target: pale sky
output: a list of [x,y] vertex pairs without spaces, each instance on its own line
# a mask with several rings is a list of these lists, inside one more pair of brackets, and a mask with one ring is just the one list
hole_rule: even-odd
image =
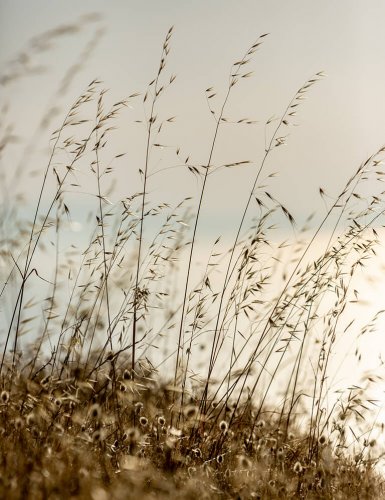
[[[383,29],[385,5],[382,0],[361,1],[355,0],[324,1],[294,0],[189,1],[171,0],[139,2],[118,0],[100,1],[0,0],[0,65],[24,49],[29,38],[57,25],[74,22],[80,15],[91,12],[101,12],[106,31],[91,59],[77,77],[61,104],[64,110],[92,79],[97,77],[104,81],[112,96],[122,98],[133,92],[143,91],[156,72],[163,38],[171,25],[175,26],[168,68],[177,78],[160,103],[160,110],[177,116],[176,124],[163,136],[166,144],[179,145],[196,164],[206,162],[214,127],[204,97],[204,89],[212,85],[221,97],[224,91],[231,63],[240,58],[259,35],[266,32],[270,33],[249,67],[255,74],[234,92],[229,105],[229,115],[233,118],[247,117],[259,121],[251,127],[228,126],[220,133],[215,163],[249,159],[257,163],[263,153],[264,122],[272,115],[279,115],[300,85],[315,72],[323,70],[328,76],[310,92],[297,120],[299,127],[291,129],[288,145],[270,160],[267,171],[280,171],[280,176],[271,183],[271,192],[297,216],[324,207],[317,196],[320,185],[331,194],[337,194],[348,177],[365,158],[385,142],[385,102],[383,90],[385,86],[385,33]],[[81,34],[64,37],[58,41],[56,49],[44,55],[42,63],[50,67],[48,74],[30,78],[3,93],[10,101],[17,132],[26,138],[37,117],[57,88],[58,80],[76,59],[95,26],[89,26]],[[235,171],[222,171],[209,186],[207,206],[211,213],[232,215],[242,204],[255,170],[255,165]],[[141,148],[131,149],[140,130],[132,128],[132,120],[143,116],[140,101],[131,113],[125,114],[114,148],[130,152],[130,159],[135,165],[143,160]],[[198,193],[198,185],[186,181],[185,172],[172,170],[162,179],[158,178],[149,188],[158,191],[172,182],[177,185],[181,196]],[[125,182],[129,182],[126,165],[121,163],[116,175]],[[48,136],[41,138],[40,151],[48,142]],[[229,206],[228,199],[234,200],[234,206]],[[153,168],[159,164],[156,156]]]

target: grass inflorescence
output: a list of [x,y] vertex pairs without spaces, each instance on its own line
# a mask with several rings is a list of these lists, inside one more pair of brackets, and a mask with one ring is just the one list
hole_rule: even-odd
[[[256,125],[251,118],[228,119],[227,112],[234,93],[252,74],[251,65],[268,34],[261,35],[231,67],[223,95],[209,86],[205,94],[213,125],[206,161],[197,165],[177,147],[166,146],[174,158],[158,166],[175,117],[163,109],[160,102],[176,79],[168,70],[173,28],[166,33],[157,70],[145,93],[133,92],[126,98],[112,102],[102,82],[95,78],[68,109],[50,137],[50,151],[32,215],[23,219],[9,203],[2,205],[1,273],[2,331],[0,417],[1,446],[0,495],[5,498],[260,498],[380,498],[384,491],[380,473],[382,424],[376,420],[377,402],[370,394],[381,381],[380,374],[369,374],[359,383],[336,389],[334,354],[355,325],[347,313],[358,297],[354,278],[376,253],[383,212],[382,173],[380,166],[385,150],[383,145],[360,165],[335,197],[320,190],[327,212],[312,228],[312,216],[300,227],[288,208],[272,195],[270,160],[288,141],[306,96],[325,75],[320,71],[301,84],[279,116],[265,122],[265,147],[259,161],[242,158],[226,163],[216,163],[222,129],[230,124],[242,127]],[[253,176],[229,247],[224,249],[220,238],[214,238],[203,266],[194,271],[207,191],[222,169],[250,167]],[[144,118],[135,121],[144,126],[143,163],[131,175],[140,177],[140,188],[113,202],[114,166],[128,161],[127,152],[113,151],[113,136],[128,109],[144,109]],[[198,185],[198,194],[175,203],[153,201],[151,195],[152,178],[171,168],[183,169]],[[66,242],[72,217],[71,200],[78,195],[82,174],[87,175],[87,188],[95,201],[88,225],[92,235],[81,250]],[[35,38],[26,52],[31,58],[56,37],[79,32],[93,17]],[[66,73],[53,99],[60,100],[80,69],[76,65]],[[377,311],[371,323],[360,326],[357,336],[356,363],[360,361],[359,341],[373,329],[383,311]],[[50,105],[34,136],[44,134],[58,113]],[[293,240],[277,240],[276,226],[286,220],[296,236]],[[4,74],[2,85],[30,76],[21,65],[18,71]],[[98,27],[81,55],[87,59],[101,33]],[[31,141],[21,153],[24,162],[35,146]],[[6,155],[9,139],[6,128],[0,155]],[[369,182],[379,188],[368,195],[365,190]]]

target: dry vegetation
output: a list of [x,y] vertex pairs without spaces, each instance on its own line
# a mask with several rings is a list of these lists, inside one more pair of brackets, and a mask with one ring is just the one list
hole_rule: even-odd
[[[293,215],[269,192],[269,160],[285,142],[307,93],[324,76],[321,72],[304,82],[280,116],[266,122],[266,148],[259,164],[244,159],[224,165],[215,164],[217,139],[228,120],[225,113],[234,90],[253,74],[248,67],[267,35],[262,35],[232,67],[223,102],[211,87],[205,91],[214,126],[210,152],[205,164],[194,164],[175,147],[176,163],[200,183],[197,199],[184,200],[173,208],[166,202],[153,205],[148,188],[164,134],[175,120],[157,107],[176,77],[167,73],[172,28],[166,35],[158,71],[144,94],[135,93],[111,105],[101,82],[94,80],[67,111],[51,137],[49,154],[34,214],[23,220],[9,198],[26,161],[36,141],[58,118],[56,103],[64,95],[99,39],[98,28],[75,65],[68,70],[30,142],[22,149],[20,165],[10,169],[5,160],[14,138],[3,112],[1,127],[2,166],[13,172],[11,179],[2,171],[4,194],[1,231],[2,287],[1,291],[2,331],[0,421],[0,497],[10,499],[90,498],[94,500],[134,498],[247,498],[366,499],[383,498],[383,479],[375,469],[381,460],[382,425],[376,421],[376,403],[370,396],[373,385],[382,383],[378,375],[336,393],[328,378],[335,345],[356,326],[345,321],[355,295],[354,276],[375,253],[383,209],[380,163],[385,147],[363,162],[334,199],[320,190],[328,210],[318,226],[297,229],[294,243],[275,241],[274,225],[283,219],[295,226]],[[207,185],[221,168],[236,168],[255,163],[254,177],[231,247],[224,250],[217,239],[196,284],[192,272]],[[139,172],[143,188],[117,203],[108,202],[108,179],[113,177],[115,162],[129,161],[122,152],[111,152],[110,141],[117,120],[129,104],[140,107],[144,103],[146,146]],[[77,189],[81,170],[91,172],[96,202],[90,243],[79,251],[67,245],[64,251],[60,239],[71,217],[70,193]],[[88,18],[74,25],[59,28],[34,39],[26,51],[6,68],[1,81],[4,87],[31,76],[34,59],[59,37],[78,32],[98,19]],[[320,255],[310,258],[317,239],[326,228],[329,239]],[[370,323],[355,334],[363,338],[374,326],[381,310]],[[365,195],[367,181],[379,186],[377,194]],[[251,126],[254,121],[240,118],[239,126]],[[290,260],[282,259],[283,248],[289,248]]]

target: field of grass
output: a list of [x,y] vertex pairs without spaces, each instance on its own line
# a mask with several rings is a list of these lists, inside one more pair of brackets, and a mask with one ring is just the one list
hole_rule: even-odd
[[[347,337],[361,339],[373,328],[383,311],[376,313],[372,322],[356,331],[349,311],[358,295],[355,278],[376,254],[383,214],[381,161],[385,151],[383,145],[354,170],[341,192],[335,198],[320,190],[326,213],[315,226],[310,215],[303,228],[271,192],[271,159],[286,142],[300,115],[304,100],[323,77],[322,71],[305,80],[279,116],[268,120],[265,127],[266,145],[259,164],[246,160],[217,164],[218,137],[229,122],[226,111],[235,90],[253,75],[249,68],[268,35],[262,34],[232,66],[223,95],[208,87],[205,94],[213,122],[211,146],[204,164],[194,164],[175,146],[172,167],[184,170],[198,186],[197,198],[180,200],[174,207],[166,200],[154,203],[150,194],[165,133],[169,144],[175,117],[158,110],[164,94],[171,92],[175,78],[167,66],[173,29],[169,30],[164,41],[159,65],[147,89],[111,104],[102,82],[94,79],[60,118],[54,104],[74,81],[80,66],[69,68],[30,142],[20,145],[21,165],[7,166],[7,149],[14,146],[4,111],[1,126],[1,149],[3,191],[1,207],[1,276],[0,497],[10,499],[238,498],[373,499],[385,497],[381,467],[383,424],[377,418],[380,403],[370,395],[382,379],[371,374],[359,384],[336,389],[332,382],[335,354]],[[214,236],[206,262],[197,267],[197,254],[208,185],[225,169],[254,167],[253,179],[228,249]],[[143,109],[144,161],[126,174],[140,179],[141,187],[116,203],[109,201],[115,164],[128,161],[129,151],[112,151],[111,140],[127,106]],[[15,204],[20,167],[33,150],[35,136],[47,135],[53,122],[50,145],[33,211],[23,216]],[[72,220],[71,201],[78,189],[82,171],[87,173],[94,199],[86,232],[90,231],[89,241],[82,249],[68,242]],[[32,59],[56,38],[79,31],[79,25],[56,28],[34,39],[24,53]],[[2,74],[2,86],[30,77],[21,57]],[[292,228],[292,239],[276,240],[276,225]],[[85,63],[99,35],[98,31],[80,54],[80,63]],[[235,125],[245,127],[254,124],[249,118],[237,118]],[[356,359],[358,367],[361,355],[357,346]]]

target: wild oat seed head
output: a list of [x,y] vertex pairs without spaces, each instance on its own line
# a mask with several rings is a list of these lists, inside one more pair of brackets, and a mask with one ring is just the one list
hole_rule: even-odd
[[293,471],[297,474],[300,474],[301,473],[303,469],[301,464],[298,460],[297,463],[296,461],[293,467]]
[[221,454],[217,456],[216,459],[216,460],[218,464],[222,464],[224,460],[224,456],[225,455]]
[[103,435],[101,431],[100,430],[96,430],[92,435],[92,441],[95,443],[99,443],[103,441]]
[[90,407],[89,414],[90,418],[98,420],[101,418],[101,408],[99,404],[95,403]]
[[323,435],[320,436],[318,441],[321,446],[325,445],[326,443],[326,437]]
[[225,434],[227,432],[228,428],[228,423],[224,420],[220,422],[219,427],[220,431]]
[[142,416],[141,416],[139,420],[139,422],[141,426],[146,427],[148,423],[148,419],[146,417]]
[[8,391],[3,390],[0,397],[3,404],[7,404],[9,400],[9,395]]

